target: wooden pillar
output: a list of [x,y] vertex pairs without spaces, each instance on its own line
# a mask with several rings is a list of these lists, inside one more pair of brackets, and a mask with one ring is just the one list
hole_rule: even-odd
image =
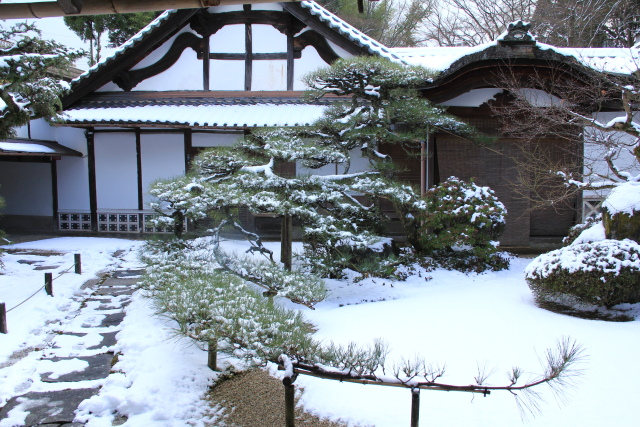
[[213,340],[208,342],[208,367],[212,370],[217,371],[217,341]]
[[93,128],[89,128],[85,133],[87,141],[88,171],[89,177],[89,188],[90,210],[91,226],[93,232],[98,232],[97,195],[96,166],[94,136],[95,136]]
[[52,208],[54,223],[53,222],[54,231],[58,231],[58,212],[59,208],[58,201],[58,192],[57,169],[57,161],[59,158],[55,157],[51,157],[51,175],[52,197]]
[[192,160],[191,156],[192,150],[192,129],[184,129],[184,153],[185,171],[185,175],[189,171],[191,164]]
[[143,199],[143,190],[142,167],[141,139],[140,128],[136,128],[135,131],[136,156],[137,164],[137,171],[136,169],[137,177],[137,210],[142,211],[144,206]]
[[[245,86],[244,91],[251,91],[252,75],[252,64],[253,60],[252,47],[252,29],[251,24],[245,24]],[[243,7],[244,11],[247,12],[251,11],[251,5],[246,3]]]
[[294,35],[289,32],[288,30],[287,35],[287,90],[292,92],[294,83]]
[[208,34],[203,37],[203,57],[202,55],[203,63],[203,91],[210,91],[210,85],[209,81],[210,77],[210,35]]
[[295,427],[295,388],[293,384],[293,379],[286,377],[283,379],[283,383],[285,391],[285,427]]

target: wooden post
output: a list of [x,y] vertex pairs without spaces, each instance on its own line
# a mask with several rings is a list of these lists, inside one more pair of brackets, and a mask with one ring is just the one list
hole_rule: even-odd
[[294,411],[295,403],[295,389],[291,378],[286,377],[283,379],[283,383],[285,390],[285,427],[295,427],[295,415]]
[[74,254],[74,260],[75,270],[75,274],[82,274],[81,259],[81,254]]
[[420,396],[420,388],[412,388],[411,392],[412,396],[411,409],[411,427],[419,427],[419,418]]
[[292,265],[292,225],[293,223],[291,215],[285,215],[282,217],[281,236],[281,262],[283,263],[286,270],[291,271]]
[[208,342],[208,367],[212,370],[217,371],[217,340],[213,340]]
[[273,308],[274,300],[274,296],[277,295],[277,292],[273,290],[268,290],[264,292],[263,291],[263,296],[269,299],[268,302],[271,308],[272,306]]
[[53,290],[52,286],[53,282],[52,273],[45,273],[45,283],[44,287],[47,294],[53,297]]
[[6,307],[4,302],[0,303],[0,333],[6,334],[8,333],[6,315]]

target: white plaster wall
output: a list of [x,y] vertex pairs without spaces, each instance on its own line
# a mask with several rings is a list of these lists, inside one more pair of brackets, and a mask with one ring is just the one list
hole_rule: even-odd
[[[228,25],[222,28],[210,37],[210,52],[215,53],[245,53],[245,24],[238,24],[236,25]],[[254,43],[255,41],[255,35],[254,37]]]
[[95,141],[97,202],[99,210],[138,209],[137,196],[137,183],[135,137],[133,132],[126,133],[95,133]]
[[8,215],[20,215],[49,216],[53,215],[52,200],[51,163],[6,162],[0,161],[0,196],[5,199],[6,206],[2,213]]
[[255,3],[257,4],[252,4],[252,10],[269,10],[280,11],[284,10],[282,6],[281,6],[277,3]]
[[327,41],[328,43],[335,53],[342,58],[350,58],[355,56],[351,54],[342,48],[332,42],[328,40]]
[[148,91],[187,90],[203,90],[203,65],[202,60],[198,60],[196,52],[189,48],[184,50],[177,62],[171,67],[165,71],[157,75],[140,82],[132,91]]
[[211,60],[210,69],[210,90],[231,90],[240,91],[244,90],[245,65],[244,61],[226,60]]
[[159,179],[167,179],[184,175],[185,171],[184,150],[184,137],[182,133],[174,134],[141,134],[142,172],[143,196],[143,204],[146,209],[151,202],[156,200],[148,193],[151,184]]
[[[601,145],[585,143],[585,172],[587,172],[587,166],[591,167],[595,173],[606,175],[611,175],[611,174],[604,158],[608,150]],[[620,170],[628,172],[635,176],[640,175],[640,166],[631,151],[632,147],[625,148],[613,162]],[[600,113],[595,116],[597,120],[605,124],[617,117],[624,116],[624,112],[609,112],[605,113]],[[609,190],[593,191],[583,191],[583,196],[587,198],[592,197],[604,197],[608,194]],[[634,144],[634,138],[628,135],[621,133],[614,133],[614,137],[619,138],[619,141],[630,144]],[[596,137],[603,135],[596,131],[587,130]],[[636,118],[640,121],[640,116]]]
[[257,61],[253,61],[252,70],[252,84],[251,89],[255,91],[262,91],[279,90],[283,91],[287,89],[287,60],[259,60]]
[[253,53],[268,53],[272,52],[279,53],[287,53],[287,37],[271,25],[252,25],[252,45]]
[[301,53],[301,58],[294,61],[294,90],[305,90],[309,88],[303,83],[302,78],[309,73],[323,67],[327,67],[328,65],[319,55],[314,47],[308,45]]
[[478,107],[491,100],[497,95],[503,92],[503,90],[498,88],[483,88],[481,89],[474,89],[447,101],[441,103],[438,105],[446,106],[469,107]]
[[58,190],[58,206],[60,211],[87,212],[90,210],[88,175],[88,169],[87,146],[84,129],[80,129],[67,127],[57,127],[54,133],[56,141],[67,147],[83,153],[84,157],[62,157],[57,164]]
[[223,6],[219,6],[209,7],[208,10],[209,13],[218,13],[234,11],[240,11],[244,10],[242,5],[221,5]]
[[[162,45],[158,48],[152,52],[145,58],[133,67],[132,66],[132,70],[136,70],[144,68],[150,65],[154,64],[164,56],[170,49],[176,39],[180,34],[185,33],[192,33],[198,35],[190,29],[188,25],[179,32],[175,35],[169,39]],[[190,47],[186,49],[191,50]]]
[[[304,168],[299,160],[296,164],[297,175],[309,175],[309,174],[326,176],[325,175],[343,174],[345,165],[341,164],[330,164],[317,169]],[[357,148],[350,151],[351,161],[348,173],[350,174],[369,170],[369,162],[367,158],[363,157],[360,149]]]
[[243,132],[238,132],[234,133],[192,133],[192,147],[207,147],[226,146],[230,146],[234,145],[237,141],[243,137]]

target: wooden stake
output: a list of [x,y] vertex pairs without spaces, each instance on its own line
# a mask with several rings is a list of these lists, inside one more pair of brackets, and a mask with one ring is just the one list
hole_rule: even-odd
[[419,427],[419,418],[420,396],[420,388],[413,388],[411,391],[412,395],[411,410],[411,427]]
[[53,282],[52,273],[45,273],[45,283],[44,287],[47,294],[53,297],[53,286],[52,288]]
[[291,378],[284,378],[283,382],[285,390],[285,427],[295,427],[295,416],[294,412],[295,402],[295,390],[294,386],[291,382]]
[[7,334],[8,332],[7,326],[6,311],[6,307],[4,302],[3,302],[1,303],[0,304],[0,333]]
[[81,254],[74,254],[75,274],[82,274],[81,259]]
[[217,341],[213,340],[214,341],[209,341],[208,346],[208,367],[212,370],[217,371]]

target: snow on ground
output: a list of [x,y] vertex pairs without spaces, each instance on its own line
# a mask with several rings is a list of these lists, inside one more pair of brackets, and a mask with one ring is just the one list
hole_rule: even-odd
[[[585,370],[577,385],[568,392],[569,401],[561,404],[545,386],[539,387],[548,402],[542,404],[542,414],[529,420],[528,426],[577,426],[634,425],[640,417],[635,384],[640,375],[639,321],[620,323],[580,319],[549,312],[536,307],[522,273],[530,260],[516,258],[508,271],[471,275],[440,270],[411,277],[405,283],[371,278],[355,284],[329,281],[330,297],[312,310],[302,308],[307,318],[317,326],[319,338],[345,343],[353,339],[365,344],[381,336],[391,347],[390,361],[422,355],[427,361],[446,365],[446,375],[440,380],[453,384],[472,384],[479,365],[495,371],[487,383],[505,386],[507,371],[514,365],[522,367],[525,382],[529,373],[541,372],[545,349],[553,347],[559,338],[569,336],[584,346],[588,359],[580,366]],[[208,415],[199,397],[216,378],[206,367],[206,355],[182,340],[171,339],[171,325],[153,316],[148,300],[137,297],[128,309],[116,349],[122,353],[115,368],[122,372],[108,377],[99,396],[83,403],[83,414],[94,411],[88,418],[94,426],[110,425],[112,408],[129,415],[129,426],[153,426],[186,425]],[[351,384],[300,376],[295,385],[304,387],[301,403],[306,409],[324,417],[346,420],[350,425],[397,426],[410,425],[410,390],[388,387]],[[91,264],[96,271],[114,262],[108,253],[111,248],[135,247],[138,243],[111,239],[100,239],[103,243],[90,244],[89,240],[67,238],[37,242],[36,247],[52,250],[81,250],[89,262],[82,278],[67,278],[71,283],[54,298],[39,296],[21,316],[28,325],[9,319],[10,335],[0,336],[0,366],[14,349],[35,344],[42,336],[29,337],[26,331],[42,329],[46,319],[60,317],[74,308],[64,301],[78,285],[72,284],[90,278]],[[495,392],[486,397],[456,392],[421,391],[421,425],[522,426],[515,399],[507,392]],[[11,304],[40,283],[41,271],[33,278],[26,265],[18,265],[6,254],[7,271],[0,278],[0,298]],[[15,394],[14,390],[6,390],[5,379],[10,368],[0,369],[0,395]],[[12,328],[19,328],[26,343],[11,336]],[[227,241],[225,249],[240,251],[241,245]],[[52,259],[62,267],[70,265],[68,259]],[[266,244],[276,250],[278,244]],[[217,416],[209,413],[210,421]],[[27,319],[35,311],[37,316]]]

